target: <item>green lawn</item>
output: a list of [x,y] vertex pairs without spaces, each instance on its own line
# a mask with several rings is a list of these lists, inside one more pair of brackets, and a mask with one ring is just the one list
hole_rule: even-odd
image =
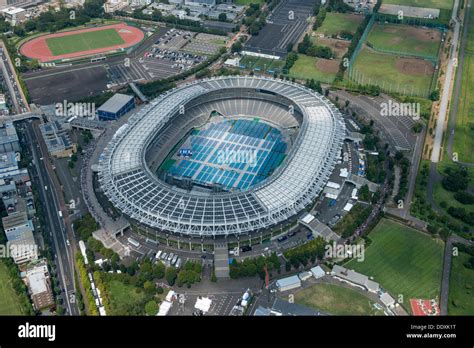
[[289,77],[305,80],[308,79],[314,79],[323,82],[332,82],[335,77],[337,72],[326,72],[319,69],[316,65],[318,62],[318,58],[300,54],[297,56],[299,57],[291,69],[290,68]]
[[370,32],[367,41],[377,49],[394,51],[413,54],[421,56],[429,56],[436,57],[439,49],[441,35],[440,32],[434,29],[425,29],[406,25],[390,24],[385,24],[375,23]]
[[132,285],[127,285],[122,282],[118,280],[113,280],[106,283],[106,287],[108,291],[108,297],[110,301],[110,307],[111,311],[110,315],[131,315],[131,311],[134,306],[138,306],[142,305],[145,299],[145,295],[143,291],[139,292],[137,288]]
[[453,6],[453,0],[383,0],[383,4],[392,4],[409,6],[418,7],[435,8],[442,9],[451,10]]
[[22,315],[21,307],[18,296],[12,287],[9,276],[7,267],[0,261],[0,315]]
[[443,257],[443,243],[433,239],[429,236],[391,220],[382,219],[369,235],[372,242],[365,251],[365,260],[359,263],[355,258],[344,266],[370,276],[397,299],[399,295],[403,295],[405,307],[409,309],[409,299],[418,298],[430,299],[439,297]]
[[355,290],[332,284],[317,284],[300,291],[295,294],[295,303],[321,311],[329,314],[338,315],[383,315],[383,311],[378,310],[373,307],[373,301]]
[[463,208],[468,212],[473,212],[474,214],[474,205],[463,204],[458,201],[454,198],[454,193],[449,191],[445,190],[440,182],[439,181],[434,188],[434,190],[433,195],[435,202],[436,200],[438,207],[440,202],[446,202],[448,207]]
[[394,55],[377,53],[364,47],[359,54],[354,64],[354,68],[357,73],[353,79],[360,84],[366,84],[377,85],[386,90],[390,90],[395,93],[406,94],[416,93],[419,95],[428,95],[430,88],[433,72],[433,64],[425,60],[413,58],[400,58]]
[[453,144],[453,152],[457,152],[458,154],[459,161],[474,163],[474,75],[474,11],[471,7],[470,16],[469,29],[465,52],[462,79],[461,91],[458,106],[458,112],[456,122],[455,134]]
[[[458,208],[464,208],[468,212],[474,212],[474,205],[463,204],[458,201],[454,198],[454,193],[449,191],[445,190],[440,180],[434,187],[433,193],[433,197],[436,203],[446,214],[459,223],[464,224],[461,220],[456,219],[447,213],[447,208],[442,208],[440,205],[441,202],[445,201],[448,207],[452,206]],[[438,163],[437,170],[441,175],[445,175],[445,171],[447,167],[453,168],[457,166],[445,158],[443,161]],[[474,186],[474,167],[467,167],[469,178],[469,186]]]
[[450,277],[448,312],[449,315],[474,315],[474,270],[464,267],[463,263],[467,261],[470,256],[465,253],[459,253],[459,255],[452,258],[452,265]]
[[324,34],[326,36],[335,36],[339,34],[344,31],[351,32],[353,35],[356,31],[358,26],[362,21],[364,17],[362,15],[348,14],[339,13],[331,12],[327,12],[326,16],[322,25],[317,29],[316,33],[320,34]]
[[46,39],[47,44],[53,55],[57,55],[68,54],[83,51],[114,46],[125,43],[124,41],[115,29],[105,29],[96,31],[79,33],[60,37],[55,37]]

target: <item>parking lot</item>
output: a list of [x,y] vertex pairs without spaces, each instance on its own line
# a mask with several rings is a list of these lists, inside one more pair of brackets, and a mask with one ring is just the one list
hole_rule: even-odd
[[[197,34],[193,32],[162,28],[158,33],[156,41],[139,56],[132,59],[124,59],[114,64],[109,64],[106,68],[109,81],[109,87],[125,84],[131,82],[136,82],[163,79],[181,73],[206,60],[206,54],[213,54],[218,50],[220,46],[211,42],[207,42],[210,38],[204,37],[204,41],[194,41],[193,37]],[[202,54],[196,54],[192,52],[196,50],[193,45],[199,46],[203,43],[201,50]],[[183,47],[187,47],[190,45],[191,49],[183,50]]]

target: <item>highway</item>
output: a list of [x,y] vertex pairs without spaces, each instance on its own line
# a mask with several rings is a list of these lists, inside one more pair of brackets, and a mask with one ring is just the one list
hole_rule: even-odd
[[459,4],[459,0],[455,0],[454,7],[453,5],[452,20],[454,21],[455,25],[451,48],[444,82],[439,111],[438,118],[436,125],[435,136],[431,159],[431,162],[438,163],[440,158],[444,127],[448,112],[449,103],[451,95],[451,87],[453,80],[453,78],[457,64],[456,54],[460,35],[460,30],[461,22],[457,19],[457,15]]
[[67,244],[66,226],[63,220],[58,213],[60,210],[56,193],[44,161],[49,160],[42,153],[39,145],[40,141],[37,137],[31,122],[25,122],[27,139],[33,157],[32,176],[34,183],[38,188],[42,205],[46,214],[45,219],[47,227],[51,234],[53,242],[52,247],[62,292],[63,305],[66,311],[65,315],[80,315],[79,311],[75,302],[75,295],[74,268],[73,264],[72,251]]

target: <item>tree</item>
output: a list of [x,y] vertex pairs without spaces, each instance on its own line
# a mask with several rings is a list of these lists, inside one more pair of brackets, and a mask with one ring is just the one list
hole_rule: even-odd
[[160,262],[157,262],[153,267],[153,277],[159,279],[163,278],[165,275],[165,268],[166,268],[164,264]]
[[242,50],[243,46],[241,42],[240,41],[236,41],[232,46],[231,48],[231,52],[233,53],[240,52]]
[[143,287],[145,291],[145,292],[149,293],[149,294],[154,292],[155,288],[155,284],[153,282],[149,281],[145,281],[144,285],[143,286]]
[[155,300],[151,300],[145,304],[145,311],[147,315],[152,316],[156,315],[158,311],[158,305]]
[[222,22],[226,22],[227,21],[227,17],[226,13],[220,13],[218,17],[218,20]]
[[469,179],[467,169],[461,166],[457,166],[453,168],[451,167],[446,167],[445,173],[448,175],[442,178],[442,186],[447,190],[453,192],[461,191],[467,189],[469,183]]
[[170,267],[166,269],[165,273],[165,277],[167,281],[170,286],[173,286],[176,280],[177,276],[177,271],[174,267]]
[[454,198],[462,204],[469,205],[474,204],[474,195],[466,191],[459,191],[461,192],[457,192],[454,194]]

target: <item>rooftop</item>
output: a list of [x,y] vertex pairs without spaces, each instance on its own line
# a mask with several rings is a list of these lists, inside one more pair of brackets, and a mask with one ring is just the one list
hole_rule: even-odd
[[118,93],[106,101],[103,105],[98,108],[97,111],[101,111],[111,113],[116,113],[125,105],[131,100],[133,99],[133,97],[128,95]]

